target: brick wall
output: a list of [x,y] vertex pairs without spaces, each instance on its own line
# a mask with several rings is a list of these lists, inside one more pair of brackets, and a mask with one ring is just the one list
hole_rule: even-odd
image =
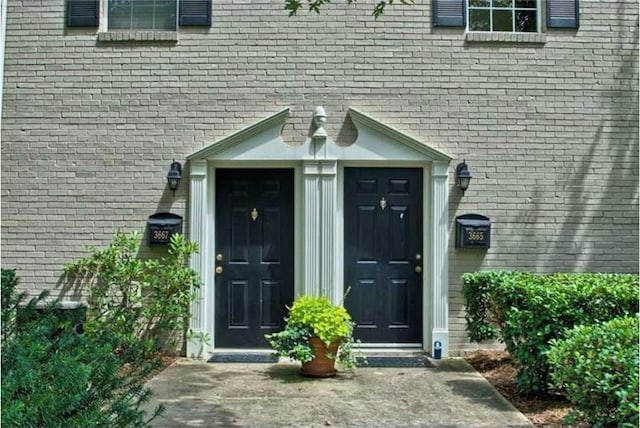
[[[83,254],[83,244],[104,245],[115,230],[143,230],[147,216],[163,209],[184,214],[187,194],[184,181],[174,198],[164,181],[172,159],[184,160],[187,155],[289,105],[293,112],[285,139],[294,145],[305,141],[314,107],[322,104],[329,114],[328,133],[336,139],[350,105],[457,158],[452,165],[465,158],[474,177],[464,198],[452,185],[450,193],[450,323],[452,351],[466,346],[460,280],[462,272],[491,268],[528,269],[536,272],[573,271],[637,272],[638,264],[638,11],[635,1],[581,1],[580,29],[545,31],[546,43],[466,42],[463,30],[432,28],[430,1],[422,0],[411,6],[394,6],[376,22],[370,15],[373,1],[351,5],[339,0],[318,14],[288,18],[276,0],[215,0],[212,28],[180,28],[177,42],[101,42],[93,29],[64,28],[64,0],[12,0],[8,5],[2,138],[2,266],[18,268],[23,286],[33,292],[61,285],[62,265]],[[474,211],[492,218],[492,248],[486,252],[454,250],[453,217]]]

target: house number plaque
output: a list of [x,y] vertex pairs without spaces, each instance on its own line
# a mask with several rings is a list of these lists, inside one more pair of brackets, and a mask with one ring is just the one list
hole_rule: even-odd
[[490,240],[491,226],[489,218],[478,214],[468,214],[456,217],[456,248],[490,248]]

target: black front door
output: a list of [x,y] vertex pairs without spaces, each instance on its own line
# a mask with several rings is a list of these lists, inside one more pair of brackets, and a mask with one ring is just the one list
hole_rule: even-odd
[[215,293],[216,309],[215,320],[216,326],[215,347],[262,348],[269,347],[263,334],[281,330],[284,325],[283,317],[287,314],[285,305],[290,305],[293,299],[294,262],[293,258],[294,242],[293,234],[294,216],[293,206],[294,176],[292,169],[218,169],[216,177],[216,216]]
[[422,277],[421,270],[423,266],[422,169],[386,168],[345,168],[344,202],[345,210],[344,228],[345,232],[345,286],[352,288],[344,303],[356,323],[354,335],[364,343],[422,343]]

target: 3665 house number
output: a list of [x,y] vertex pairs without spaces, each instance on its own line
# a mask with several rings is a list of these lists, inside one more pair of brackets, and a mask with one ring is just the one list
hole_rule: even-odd
[[474,248],[478,249],[486,248],[486,249],[490,248],[491,232],[491,223],[488,217],[478,214],[465,214],[455,218],[456,226],[456,248]]
[[484,241],[485,239],[484,231],[467,231],[467,239],[470,241]]

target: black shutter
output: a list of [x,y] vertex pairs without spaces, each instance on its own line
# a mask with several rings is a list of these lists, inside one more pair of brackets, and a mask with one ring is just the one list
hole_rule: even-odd
[[547,0],[547,27],[552,28],[579,28],[579,0]]
[[99,0],[67,0],[67,26],[72,27],[76,26],[83,27],[93,27],[98,26],[99,20]]
[[465,18],[466,12],[465,8],[466,0],[434,0],[434,9],[433,13],[435,26],[445,26],[460,27],[466,25],[466,20]]
[[211,26],[211,11],[212,7],[211,0],[179,0],[179,25],[184,26]]

